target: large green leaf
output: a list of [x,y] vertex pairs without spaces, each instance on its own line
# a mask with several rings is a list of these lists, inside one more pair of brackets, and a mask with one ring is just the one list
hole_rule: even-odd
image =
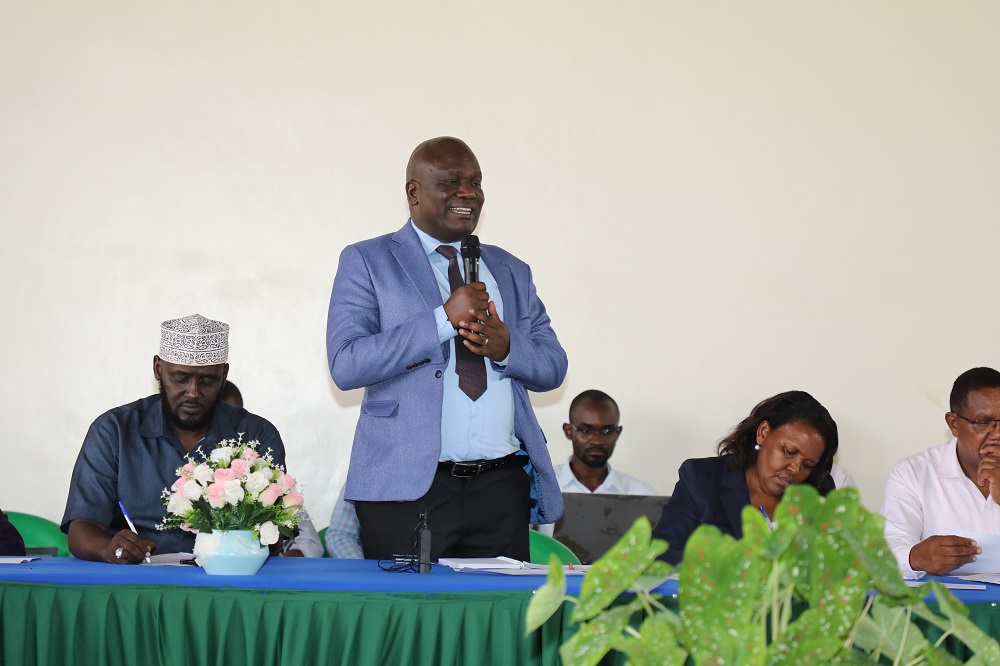
[[575,635],[560,648],[560,655],[564,664],[576,666],[592,666],[598,663],[608,651],[621,643],[621,636],[632,615],[642,608],[640,600],[635,598],[631,603],[608,610],[583,625]]
[[[906,584],[900,573],[897,561],[884,538],[884,516],[861,509],[857,515],[857,520],[850,534],[845,535],[861,566],[871,580],[871,587],[886,595],[901,599],[917,601],[921,598],[918,592]],[[856,496],[854,489],[846,488],[836,492],[842,494],[850,492]]]
[[875,598],[869,611],[862,619],[858,626],[854,639],[854,646],[875,658],[879,655],[887,655],[892,659],[896,659],[897,655],[901,655],[902,663],[908,663],[924,653],[927,647],[932,647],[917,627],[910,622],[908,609],[890,605],[885,597],[880,595]]
[[628,663],[632,666],[644,666],[683,665],[687,659],[688,653],[678,645],[677,635],[674,630],[675,624],[664,619],[664,614],[655,614],[647,617],[639,628],[639,637],[631,636],[624,636],[615,648],[628,656]]
[[647,517],[641,516],[621,539],[603,556],[591,566],[582,582],[578,605],[574,610],[572,617],[573,621],[585,621],[595,616],[608,606],[623,592],[629,589],[664,550],[665,544],[660,539],[651,544],[651,527]]
[[763,664],[766,647],[762,622],[753,620],[758,614],[765,588],[768,563],[754,549],[719,532],[714,526],[702,525],[690,536],[680,568],[679,599],[683,645],[688,647],[696,663]]
[[989,636],[968,619],[968,608],[954,597],[952,593],[943,584],[932,580],[922,588],[926,593],[928,586],[937,600],[940,611],[947,623],[932,618],[930,609],[922,603],[915,606],[914,613],[944,629],[950,631],[967,646],[986,664],[1000,664],[1000,646],[995,639]]
[[[926,660],[926,666],[962,666],[963,662],[952,655],[943,649],[928,645],[923,655]],[[974,666],[974,660],[969,662],[965,662],[965,666]],[[987,666],[987,663],[994,664],[996,662],[981,662],[981,666]]]
[[[660,586],[674,574],[674,567],[663,561],[657,560],[652,562],[649,566],[636,580],[631,587],[631,590],[637,592],[648,592]],[[652,544],[660,543],[666,545],[664,541],[653,540]]]
[[549,571],[546,582],[542,587],[536,590],[528,606],[526,614],[526,634],[529,634],[544,624],[562,605],[566,597],[566,584],[565,575],[561,564],[556,554],[551,554],[549,562]]
[[845,646],[843,637],[829,631],[830,619],[828,614],[814,608],[810,608],[802,613],[781,638],[769,646],[767,656],[767,666],[810,666],[814,664],[826,663]]

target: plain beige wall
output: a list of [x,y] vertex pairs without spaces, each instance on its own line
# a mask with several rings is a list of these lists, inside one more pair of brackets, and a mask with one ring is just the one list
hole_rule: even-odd
[[620,401],[625,429],[613,462],[669,494],[682,459],[712,454],[714,443],[762,397],[791,388],[807,389],[828,406],[841,427],[841,462],[854,473],[868,506],[878,508],[884,476],[894,460],[947,439],[943,416],[953,378],[976,364],[998,366],[997,268],[1000,153],[1000,5],[993,2],[769,2],[577,1],[181,2],[0,0],[0,244],[3,454],[8,480],[0,486],[0,506],[60,519],[74,459],[90,422],[103,411],[154,392],[151,367],[160,321],[197,312],[232,324],[231,374],[252,409],[278,425],[318,526],[325,525],[346,468],[361,392],[338,392],[327,371],[324,332],[330,286],[344,245],[400,228],[406,217],[402,172],[410,150],[424,138],[448,133],[468,140],[483,164],[488,201],[478,234],[527,260],[571,362],[563,388],[533,398],[556,461],[571,451],[560,429],[572,396],[589,387],[603,388]]

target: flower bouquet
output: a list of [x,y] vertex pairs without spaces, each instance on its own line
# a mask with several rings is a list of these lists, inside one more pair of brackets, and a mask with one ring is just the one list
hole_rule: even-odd
[[238,440],[222,440],[203,462],[196,462],[189,455],[187,464],[177,470],[178,478],[171,488],[164,489],[162,496],[169,515],[156,528],[161,530],[178,528],[198,534],[211,533],[215,530],[224,531],[243,530],[252,532],[254,540],[265,546],[276,543],[280,536],[291,538],[304,497],[296,490],[296,481],[274,462],[270,450],[261,455],[256,451],[259,441],[243,442],[241,433]]

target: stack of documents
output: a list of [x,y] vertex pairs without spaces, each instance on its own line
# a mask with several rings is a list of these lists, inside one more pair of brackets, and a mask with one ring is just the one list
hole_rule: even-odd
[[28,556],[4,556],[0,558],[0,564],[17,564],[34,561],[39,559],[38,557]]
[[[456,571],[464,572],[493,573],[509,575],[523,575],[546,576],[550,567],[546,564],[535,564],[501,556],[496,558],[440,558],[438,564],[449,567]],[[562,567],[567,575],[584,575],[590,566],[569,564]]]

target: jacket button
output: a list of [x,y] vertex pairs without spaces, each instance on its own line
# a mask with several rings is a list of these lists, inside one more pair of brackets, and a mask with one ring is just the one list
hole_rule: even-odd
[[437,378],[441,378],[443,374],[441,370],[437,370],[435,373],[435,377]]

